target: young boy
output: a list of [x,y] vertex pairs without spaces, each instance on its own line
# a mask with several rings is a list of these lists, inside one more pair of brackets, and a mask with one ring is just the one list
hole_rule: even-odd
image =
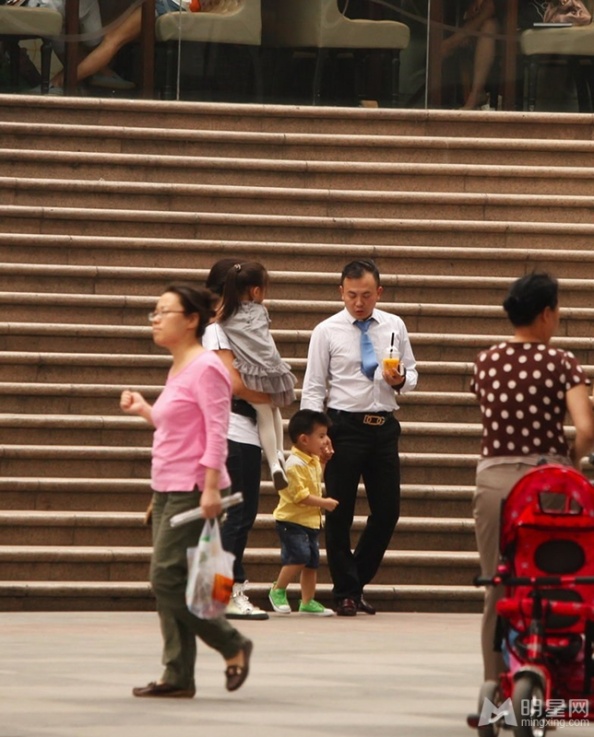
[[322,497],[322,464],[328,460],[333,453],[327,433],[330,422],[329,418],[322,412],[305,409],[296,412],[290,420],[288,430],[293,446],[286,463],[287,487],[279,492],[280,500],[273,514],[281,543],[281,557],[282,567],[277,580],[269,591],[269,599],[275,612],[291,614],[286,592],[287,587],[300,573],[301,599],[298,613],[319,616],[330,616],[334,614],[333,610],[326,608],[314,599],[319,561],[319,535],[322,511],[332,512],[339,503],[335,499]]

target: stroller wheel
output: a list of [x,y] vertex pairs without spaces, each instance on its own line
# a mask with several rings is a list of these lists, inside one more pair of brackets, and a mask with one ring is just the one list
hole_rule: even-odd
[[[481,686],[479,693],[478,704],[478,714],[482,714],[487,699],[495,708],[501,707],[502,699],[499,683],[495,681],[485,681]],[[497,720],[492,723],[485,724],[477,727],[479,737],[497,737],[500,733],[502,725],[502,720]]]
[[512,702],[517,724],[514,728],[514,737],[545,737],[547,729],[544,692],[540,684],[529,676],[523,676],[516,681],[513,689]]

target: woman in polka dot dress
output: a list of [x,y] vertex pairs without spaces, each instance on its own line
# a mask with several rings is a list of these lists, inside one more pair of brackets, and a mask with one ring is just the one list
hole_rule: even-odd
[[[532,273],[517,280],[511,287],[503,306],[514,329],[513,337],[480,353],[475,363],[471,389],[479,400],[482,417],[483,432],[473,505],[477,542],[483,576],[492,576],[496,571],[499,549],[499,520],[501,503],[518,479],[544,459],[549,462],[579,467],[581,458],[594,448],[594,416],[588,393],[589,382],[581,366],[570,352],[550,347],[549,343],[559,324],[558,283],[545,273]],[[504,593],[498,589],[490,588],[486,591],[481,634],[485,680],[496,680],[503,669],[501,653],[494,651],[496,618],[495,603]],[[563,425],[567,412],[576,428],[575,440],[569,446]]]

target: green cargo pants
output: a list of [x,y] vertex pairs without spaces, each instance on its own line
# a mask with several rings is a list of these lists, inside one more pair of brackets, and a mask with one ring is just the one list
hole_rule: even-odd
[[197,545],[204,521],[199,520],[171,529],[169,522],[172,516],[200,506],[200,492],[196,490],[191,492],[155,492],[153,496],[152,530],[153,544],[150,578],[156,599],[163,640],[163,653],[162,662],[165,668],[161,681],[185,689],[194,687],[194,670],[197,652],[196,636],[227,659],[235,656],[247,641],[223,616],[208,620],[198,618],[188,610],[185,600],[185,592],[188,572],[187,549]]

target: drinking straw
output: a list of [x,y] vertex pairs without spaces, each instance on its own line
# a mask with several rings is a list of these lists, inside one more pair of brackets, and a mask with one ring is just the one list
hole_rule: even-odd
[[392,358],[393,351],[394,347],[395,338],[395,334],[396,333],[392,332],[391,337],[390,351],[389,352],[390,358]]

